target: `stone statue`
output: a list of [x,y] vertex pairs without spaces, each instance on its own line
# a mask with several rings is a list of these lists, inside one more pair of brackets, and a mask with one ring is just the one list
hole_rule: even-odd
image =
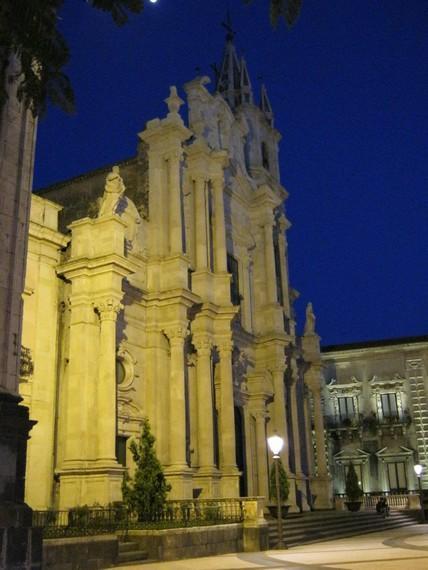
[[100,217],[109,216],[116,213],[117,206],[125,191],[125,186],[122,178],[120,175],[120,171],[118,166],[113,166],[112,171],[107,175],[105,187],[98,215]]
[[304,335],[311,335],[315,334],[315,327],[316,319],[311,302],[310,301],[307,305],[306,310],[306,320],[304,328]]

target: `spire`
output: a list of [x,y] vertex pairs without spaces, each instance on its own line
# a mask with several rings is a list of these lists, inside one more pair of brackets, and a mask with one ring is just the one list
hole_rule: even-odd
[[273,114],[272,107],[270,101],[268,97],[266,88],[264,84],[262,84],[261,89],[260,104],[260,108],[265,115],[269,125],[273,126]]
[[251,83],[246,63],[243,57],[241,59],[241,74],[240,79],[241,101],[243,103],[253,103],[253,96]]
[[217,78],[216,89],[226,100],[233,110],[243,102],[249,103],[253,102],[252,88],[246,64],[243,58],[239,61],[234,43],[235,32],[233,30],[229,11],[225,20],[222,24],[226,31],[226,43],[224,51],[222,63]]

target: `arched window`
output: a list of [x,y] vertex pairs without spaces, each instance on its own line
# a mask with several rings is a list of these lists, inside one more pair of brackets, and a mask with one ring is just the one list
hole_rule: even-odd
[[269,154],[268,147],[266,143],[267,142],[262,142],[261,147],[262,163],[263,167],[267,170],[269,170],[270,166],[269,161]]

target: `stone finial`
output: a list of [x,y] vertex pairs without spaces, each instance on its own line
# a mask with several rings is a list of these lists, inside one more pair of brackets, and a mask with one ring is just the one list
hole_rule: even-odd
[[306,310],[306,319],[304,329],[304,335],[311,335],[315,334],[315,329],[316,317],[313,311],[312,303],[310,301],[307,305]]
[[117,205],[124,193],[125,187],[122,177],[120,175],[120,170],[117,165],[112,167],[112,171],[107,175],[104,192],[99,210],[98,217],[102,217],[112,215],[116,212]]
[[169,113],[171,115],[178,115],[180,107],[185,103],[178,95],[176,86],[170,86],[170,92],[169,97],[164,100],[168,107]]

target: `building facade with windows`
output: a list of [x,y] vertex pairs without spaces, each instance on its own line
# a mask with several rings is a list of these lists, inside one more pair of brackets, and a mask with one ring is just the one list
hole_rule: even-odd
[[321,359],[313,312],[309,306],[304,337],[297,338],[292,305],[296,292],[291,289],[288,275],[285,203],[288,194],[280,182],[278,162],[279,136],[265,87],[256,105],[246,63],[238,57],[230,33],[213,92],[208,91],[208,77],[199,77],[184,86],[188,107],[187,124],[179,113],[183,102],[173,86],[166,101],[167,116],[150,120],[140,134],[136,156],[45,189],[33,197],[24,306],[23,358],[20,391],[37,422],[32,434],[27,465],[27,499],[35,509],[120,501],[124,467],[132,468],[128,442],[139,434],[141,419],[147,415],[156,439],[156,450],[172,487],[171,498],[211,497],[268,496],[269,456],[265,439],[275,431],[286,439],[281,458],[290,478],[290,510],[306,510],[316,497],[316,507],[330,507],[331,497],[321,401]]
[[391,492],[402,493],[419,489],[413,466],[418,463],[424,466],[422,480],[423,488],[428,488],[428,336],[323,347],[322,354],[324,369],[324,383],[323,394],[326,429],[328,436],[329,460],[335,494],[344,493],[346,473],[351,461],[355,467],[362,489],[366,492]]

